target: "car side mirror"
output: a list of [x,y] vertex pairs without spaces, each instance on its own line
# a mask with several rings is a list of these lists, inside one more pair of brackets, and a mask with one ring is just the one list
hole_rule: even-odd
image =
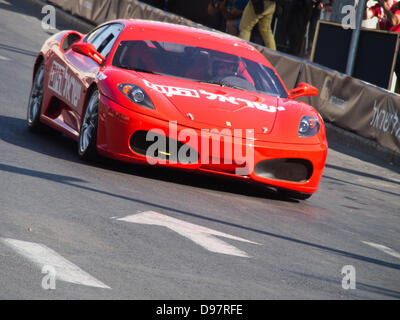
[[86,43],[80,42],[78,43],[74,43],[71,48],[73,51],[89,57],[91,58],[100,65],[107,59],[99,53],[96,49],[91,43]]
[[289,98],[294,99],[303,96],[313,96],[318,95],[319,91],[318,89],[311,85],[306,83],[300,83],[297,87],[291,90],[289,90]]

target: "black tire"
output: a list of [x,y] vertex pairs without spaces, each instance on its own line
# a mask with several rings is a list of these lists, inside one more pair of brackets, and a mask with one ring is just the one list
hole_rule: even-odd
[[45,126],[40,122],[40,116],[42,108],[43,99],[44,81],[44,66],[43,61],[38,67],[33,80],[28,104],[27,115],[27,124],[30,131],[35,133],[42,132]]
[[79,157],[83,160],[88,161],[92,161],[97,159],[97,139],[98,117],[99,91],[96,89],[91,92],[85,108],[85,112],[82,120],[78,145],[78,151]]
[[284,197],[285,198],[290,198],[300,200],[306,200],[308,199],[313,195],[308,193],[299,192],[288,190],[279,190],[278,192],[280,196]]

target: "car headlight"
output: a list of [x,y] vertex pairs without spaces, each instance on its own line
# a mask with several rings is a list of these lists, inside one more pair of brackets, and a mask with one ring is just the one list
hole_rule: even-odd
[[319,131],[320,125],[319,120],[315,118],[310,116],[303,116],[300,122],[299,128],[298,131],[299,137],[310,137],[316,135]]
[[143,89],[136,85],[123,83],[125,84],[119,84],[118,88],[126,97],[136,104],[151,109],[156,109],[148,96],[143,90]]

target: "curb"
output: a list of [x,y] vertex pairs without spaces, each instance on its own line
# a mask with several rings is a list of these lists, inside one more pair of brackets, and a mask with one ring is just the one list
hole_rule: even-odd
[[[398,167],[400,172],[400,154],[390,149],[383,146],[375,141],[366,138],[341,128],[329,122],[325,122],[326,134],[329,147],[333,149],[340,148],[340,151],[349,154],[355,154],[356,157],[361,158],[355,153],[362,153],[363,157],[368,157],[383,161],[388,165]],[[344,146],[348,150],[342,150]]]
[[[329,122],[325,122],[326,134],[329,146],[333,148],[341,148],[340,152],[349,153],[359,152],[363,154],[363,156],[371,156],[377,160],[383,161],[391,166],[400,166],[400,154],[383,146],[376,142],[367,138],[358,135],[350,131],[341,128]],[[81,18],[75,16],[51,4],[56,8],[56,14],[62,17],[65,21],[69,23],[71,28],[81,32],[86,33],[95,27],[95,25]],[[43,0],[27,0],[37,5],[43,6],[48,4],[50,4]],[[347,147],[349,150],[343,150],[343,147]]]

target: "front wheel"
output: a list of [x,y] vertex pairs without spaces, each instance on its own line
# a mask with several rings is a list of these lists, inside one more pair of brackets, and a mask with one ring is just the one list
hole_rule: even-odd
[[78,148],[78,153],[81,159],[88,161],[93,160],[97,157],[97,137],[98,119],[98,115],[99,93],[97,89],[91,93],[85,111],[80,130],[80,134]]
[[42,63],[38,68],[35,75],[32,85],[28,106],[27,115],[27,122],[29,130],[33,132],[39,132],[43,129],[43,125],[40,121],[40,115],[42,107],[43,98],[44,80],[44,64]]

